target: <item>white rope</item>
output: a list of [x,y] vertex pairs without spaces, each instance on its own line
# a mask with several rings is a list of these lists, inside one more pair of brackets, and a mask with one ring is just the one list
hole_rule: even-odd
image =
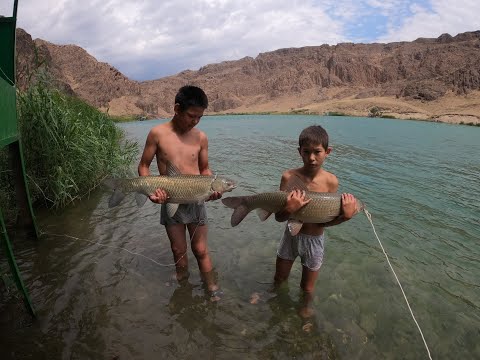
[[391,264],[387,254],[377,234],[374,226],[373,223],[371,214],[365,209],[364,208],[364,212],[371,224],[375,235],[385,256],[389,266],[393,273],[398,284],[400,288],[407,305],[413,319],[421,335],[424,344],[428,354],[429,359],[432,360],[432,359],[429,348],[427,344],[420,326],[417,321],[411,308],[402,286]]
[[5,77],[10,83],[10,85],[14,86],[15,84],[6,74],[2,68],[0,66],[0,70]]

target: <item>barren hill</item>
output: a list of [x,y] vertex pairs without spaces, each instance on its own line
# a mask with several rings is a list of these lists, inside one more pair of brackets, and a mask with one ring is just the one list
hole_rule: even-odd
[[185,84],[194,84],[203,87],[210,99],[209,113],[269,112],[307,112],[318,113],[335,112],[366,116],[374,106],[384,114],[404,118],[436,119],[440,121],[467,122],[479,123],[480,115],[480,31],[459,34],[453,37],[445,33],[436,39],[418,39],[412,42],[401,42],[385,44],[360,44],[346,43],[333,46],[326,45],[284,49],[259,54],[256,58],[246,57],[239,60],[207,65],[196,71],[187,70],[176,75],[150,81],[138,82],[128,79],[112,66],[99,62],[80,47],[73,45],[56,45],[40,39],[33,41],[27,33],[19,29],[17,33],[18,63],[30,63],[33,44],[38,48],[55,79],[64,88],[95,106],[104,109],[115,115],[143,115],[151,117],[168,116],[172,113],[174,96],[179,87]]

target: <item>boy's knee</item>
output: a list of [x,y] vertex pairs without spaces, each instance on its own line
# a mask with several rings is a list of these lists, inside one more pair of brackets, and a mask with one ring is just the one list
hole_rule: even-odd
[[192,246],[192,251],[194,254],[196,258],[202,259],[208,256],[208,251],[206,247],[202,246]]
[[174,255],[183,255],[187,250],[186,246],[177,245],[173,245],[172,244],[171,249]]

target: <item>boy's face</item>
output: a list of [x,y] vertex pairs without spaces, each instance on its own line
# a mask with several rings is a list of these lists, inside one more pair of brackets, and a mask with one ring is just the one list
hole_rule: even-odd
[[179,104],[175,104],[174,111],[175,109],[175,117],[177,121],[177,124],[184,133],[189,131],[198,124],[200,120],[204,113],[205,108],[194,106],[192,106],[183,111],[180,110]]
[[303,161],[305,168],[311,170],[319,169],[323,164],[326,158],[331,151],[331,147],[329,147],[325,150],[321,144],[316,144],[314,145],[303,145],[300,147],[298,149]]

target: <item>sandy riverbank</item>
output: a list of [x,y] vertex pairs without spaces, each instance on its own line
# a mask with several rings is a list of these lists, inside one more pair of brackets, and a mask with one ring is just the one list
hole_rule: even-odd
[[362,99],[350,98],[315,101],[308,100],[304,97],[286,97],[263,103],[244,106],[231,110],[219,112],[225,114],[236,113],[306,113],[323,115],[328,113],[343,114],[350,116],[369,116],[371,109],[375,107],[379,108],[383,116],[401,119],[410,119],[460,124],[480,125],[480,90],[466,95],[460,96],[450,93],[438,100],[430,101],[410,100],[392,97],[375,97]]

